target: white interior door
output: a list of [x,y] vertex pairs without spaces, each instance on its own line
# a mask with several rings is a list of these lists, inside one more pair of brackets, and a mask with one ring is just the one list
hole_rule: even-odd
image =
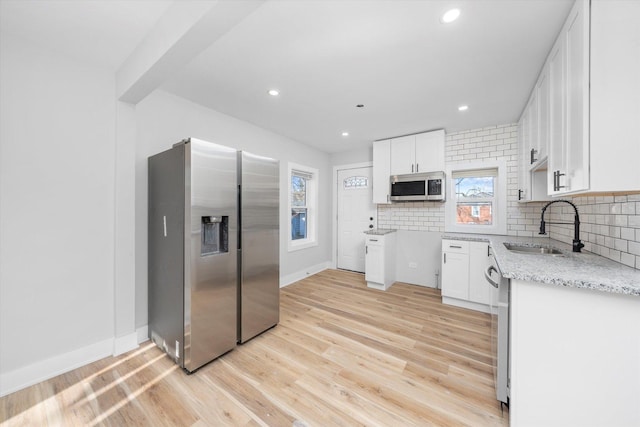
[[337,189],[337,209],[338,213],[337,224],[337,268],[360,272],[364,272],[365,266],[365,236],[364,231],[371,228],[375,228],[377,224],[377,211],[376,206],[372,201],[373,196],[372,187],[372,167],[338,170]]

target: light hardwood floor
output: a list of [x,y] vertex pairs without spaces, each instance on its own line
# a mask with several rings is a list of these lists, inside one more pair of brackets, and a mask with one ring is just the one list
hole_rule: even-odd
[[104,359],[0,399],[0,419],[3,425],[84,425],[275,426],[399,426],[418,425],[459,426],[508,426],[508,412],[503,413],[495,398],[492,374],[488,314],[442,305],[439,290],[397,283],[385,292],[368,289],[361,274],[328,270],[281,289],[281,320],[279,325],[202,368],[194,374],[186,375],[149,341],[131,353]]

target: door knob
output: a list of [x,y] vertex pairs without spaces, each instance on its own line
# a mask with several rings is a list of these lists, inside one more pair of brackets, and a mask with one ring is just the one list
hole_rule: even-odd
[[375,219],[372,217],[370,217],[370,220],[372,221]]

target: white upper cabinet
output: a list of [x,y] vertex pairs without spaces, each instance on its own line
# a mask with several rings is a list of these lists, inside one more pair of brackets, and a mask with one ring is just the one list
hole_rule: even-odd
[[380,204],[385,204],[390,203],[390,178],[391,144],[391,140],[373,141],[373,203]]
[[548,73],[549,87],[549,143],[547,177],[548,194],[554,195],[608,192],[640,191],[640,169],[637,164],[640,157],[640,145],[637,141],[640,130],[640,107],[637,101],[640,97],[640,56],[637,51],[640,38],[640,1],[618,2],[599,0],[577,0],[549,56],[545,69]]
[[527,107],[523,113],[518,124],[518,173],[519,171],[518,178],[519,185],[518,194],[518,201],[521,202],[531,201],[529,165],[529,155],[530,151],[529,136],[529,108]]
[[402,136],[404,137],[393,138],[391,141],[391,174],[394,175],[414,173],[416,168],[415,145],[415,135]]
[[439,130],[395,138],[391,139],[391,175],[395,175],[415,173],[420,173],[436,171],[441,171],[445,169],[444,154],[444,145],[445,135],[444,130]]
[[551,104],[550,120],[551,136],[550,143],[551,157],[547,174],[549,192],[553,195],[579,192],[589,189],[589,139],[588,124],[589,46],[589,11],[587,2],[578,0],[573,7],[554,47],[550,64]]
[[550,93],[548,73],[548,69],[544,68],[539,78],[536,86],[537,102],[537,142],[534,154],[530,160],[531,165],[543,163],[547,160],[549,140],[550,102]]
[[547,174],[546,170],[548,137],[548,120],[549,102],[547,73],[545,71],[540,77],[518,124],[518,160],[519,176],[518,201],[523,202],[548,200],[547,189]]
[[590,192],[618,191],[640,191],[640,57],[640,1],[619,1],[593,0],[591,4],[590,74],[590,109],[589,113],[590,147]]
[[416,172],[424,172],[445,171],[445,131],[442,129],[434,131],[417,134],[415,135],[416,139],[415,145],[416,147]]

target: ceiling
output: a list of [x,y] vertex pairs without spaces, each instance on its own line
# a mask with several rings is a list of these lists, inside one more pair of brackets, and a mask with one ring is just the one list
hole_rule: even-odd
[[[330,153],[366,147],[374,140],[440,128],[452,132],[517,121],[547,54],[574,0],[297,0],[268,0],[166,81],[161,88],[174,94]],[[171,1],[120,1],[0,0],[0,28],[31,40],[108,67],[117,69],[167,8]],[[461,9],[461,18],[450,24],[442,24],[439,17],[453,6]],[[267,92],[274,87],[281,92],[277,97],[269,96]],[[469,105],[468,111],[458,112],[459,105]]]
[[173,2],[169,0],[0,0],[0,30],[7,32],[80,60],[116,71]]

